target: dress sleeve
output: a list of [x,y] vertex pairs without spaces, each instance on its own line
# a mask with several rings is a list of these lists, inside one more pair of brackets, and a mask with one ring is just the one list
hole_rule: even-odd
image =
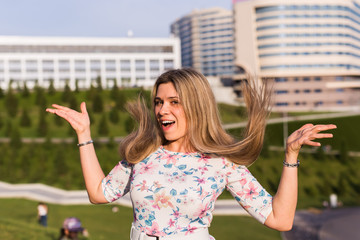
[[227,189],[247,212],[256,219],[263,224],[271,212],[272,210],[272,197],[260,184],[256,179],[245,166],[238,166],[232,163],[226,163],[227,186],[226,184]]
[[103,193],[108,202],[112,202],[115,201],[126,194],[128,191],[129,193],[133,165],[128,163],[126,160],[121,160],[102,181],[102,185]]

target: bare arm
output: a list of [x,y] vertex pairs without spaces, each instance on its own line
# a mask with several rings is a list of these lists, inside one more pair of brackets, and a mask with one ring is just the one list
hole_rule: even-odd
[[[94,145],[92,144],[89,144],[79,147],[81,164],[86,187],[89,197],[90,202],[97,204],[100,203],[106,203],[108,202],[105,198],[102,191],[101,182],[105,176],[102,170],[95,152]],[[46,109],[46,111],[57,115],[63,118],[70,123],[76,132],[78,137],[78,142],[83,143],[91,140],[90,122],[86,107],[85,102],[82,102],[80,106],[82,112],[78,112],[69,108],[65,107],[55,104],[52,105],[53,108]]]
[[[289,231],[292,227],[297,203],[298,191],[298,175],[297,168],[287,167],[284,166],[277,192],[273,198],[272,211],[265,222],[265,225],[271,228],[281,231]],[[329,133],[320,133],[320,132],[336,128],[336,126],[331,124],[327,125],[318,125],[306,124],[290,135],[287,141],[285,156],[285,162],[292,164],[297,163],[298,155],[302,145],[320,146],[321,144],[312,140],[323,138],[332,138],[333,135]]]

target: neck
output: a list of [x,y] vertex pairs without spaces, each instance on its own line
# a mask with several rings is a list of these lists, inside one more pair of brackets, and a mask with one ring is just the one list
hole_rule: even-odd
[[168,141],[163,144],[163,145],[165,149],[174,152],[194,152],[197,150],[189,143],[191,142],[181,143],[177,142],[179,141]]

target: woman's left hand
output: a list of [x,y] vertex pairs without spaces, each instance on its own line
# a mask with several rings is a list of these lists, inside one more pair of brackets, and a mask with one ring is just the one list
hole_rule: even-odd
[[303,145],[316,146],[320,146],[322,145],[318,142],[314,142],[315,139],[328,138],[332,138],[334,134],[328,133],[319,133],[321,132],[337,128],[335,124],[321,125],[305,124],[299,129],[294,132],[288,137],[286,145],[286,153],[289,154],[298,154],[302,146]]

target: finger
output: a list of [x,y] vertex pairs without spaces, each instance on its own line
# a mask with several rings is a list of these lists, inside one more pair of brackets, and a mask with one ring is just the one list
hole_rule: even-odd
[[318,134],[314,135],[314,138],[320,139],[323,138],[332,138],[333,136],[333,134],[327,133],[321,133],[323,134]]
[[303,125],[302,127],[297,130],[300,131],[301,131],[307,128],[313,127],[314,125],[310,123]]
[[84,114],[89,114],[87,112],[86,103],[84,102],[82,102],[80,106],[81,112]]
[[307,140],[303,142],[304,145],[315,146],[317,147],[320,146],[322,145],[318,142],[310,141],[311,140]]
[[47,108],[46,111],[47,112],[55,114],[56,109],[55,111],[55,109]]
[[330,130],[332,129],[336,129],[337,127],[337,126],[333,124],[330,124],[326,125],[315,125],[314,128],[315,129],[319,132],[322,131]]
[[53,107],[60,110],[66,111],[70,111],[73,110],[67,107],[55,104],[52,104],[52,108]]

